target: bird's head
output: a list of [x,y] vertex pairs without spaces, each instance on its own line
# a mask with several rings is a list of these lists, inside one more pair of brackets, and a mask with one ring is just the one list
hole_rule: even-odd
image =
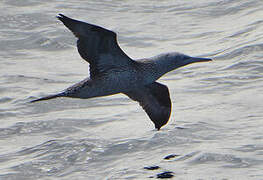
[[168,53],[162,54],[156,57],[158,60],[158,61],[169,64],[177,65],[177,67],[179,67],[187,65],[192,63],[203,62],[212,61],[212,59],[208,58],[193,57],[180,53],[175,52],[171,53]]
[[212,59],[208,58],[193,57],[183,54],[175,52],[171,53],[167,53],[158,55],[153,58],[157,65],[161,67],[160,69],[164,70],[163,74],[183,66],[190,64],[199,62],[203,62],[212,61]]

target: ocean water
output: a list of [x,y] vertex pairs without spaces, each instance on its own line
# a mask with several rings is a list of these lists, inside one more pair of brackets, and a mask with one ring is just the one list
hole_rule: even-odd
[[[45,1],[35,0],[1,0],[0,5],[0,174],[0,180],[47,180],[60,179],[64,180],[79,179],[154,179],[164,174],[174,179],[225,179],[263,179],[263,37],[263,0],[203,0],[195,1],[171,0],[159,1],[135,0],[97,1],[93,0],[85,1],[70,0],[66,1],[50,0]],[[89,64],[81,59],[76,48],[76,38],[54,17],[59,13],[105,27],[118,33],[118,41],[123,50],[132,58],[142,58],[156,55],[160,53],[176,51],[194,56],[201,56],[213,58],[213,62],[194,64],[171,72],[162,77],[159,82],[166,84],[169,88],[173,105],[170,122],[159,131],[154,130],[154,126],[140,106],[123,95],[119,95],[83,100],[63,98],[31,104],[30,100],[60,91],[89,76]]]

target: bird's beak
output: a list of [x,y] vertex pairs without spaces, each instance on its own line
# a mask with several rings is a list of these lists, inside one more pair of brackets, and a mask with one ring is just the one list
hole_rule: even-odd
[[194,57],[190,57],[190,59],[187,59],[193,63],[198,62],[203,62],[212,61],[212,59],[208,58],[204,58]]

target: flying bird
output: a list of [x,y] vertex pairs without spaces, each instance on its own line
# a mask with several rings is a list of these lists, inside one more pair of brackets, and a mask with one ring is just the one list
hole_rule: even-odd
[[211,61],[210,58],[191,57],[177,52],[170,53],[166,53],[149,58],[134,60],[124,53],[117,42],[117,34],[114,32],[99,26],[72,19],[60,13],[57,17],[77,38],[77,45],[78,51],[81,57],[90,64],[90,77],[89,77],[57,94],[47,96],[31,101],[34,102],[61,97],[65,97],[85,99],[122,93],[126,95],[131,99],[138,102],[140,104],[154,124],[156,129],[158,130],[168,122],[171,112],[171,101],[168,88],[163,84],[156,82],[159,78],[168,72],[183,66],[193,63]]

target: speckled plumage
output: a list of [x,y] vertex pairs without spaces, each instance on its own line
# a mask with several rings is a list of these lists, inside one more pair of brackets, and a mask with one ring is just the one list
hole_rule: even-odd
[[197,58],[178,53],[168,53],[145,59],[137,60],[133,60],[130,58],[122,51],[117,42],[116,33],[98,26],[75,20],[59,14],[58,19],[62,21],[65,26],[70,29],[77,38],[77,45],[80,56],[90,64],[90,77],[68,88],[60,93],[31,101],[33,102],[51,99],[59,97],[66,97],[86,99],[90,98],[116,94],[121,93],[125,94],[133,100],[138,101],[155,125],[158,130],[167,123],[170,117],[171,109],[171,102],[168,87],[157,82],[156,81],[164,74],[175,69],[192,63],[209,61],[212,59],[204,58]]

